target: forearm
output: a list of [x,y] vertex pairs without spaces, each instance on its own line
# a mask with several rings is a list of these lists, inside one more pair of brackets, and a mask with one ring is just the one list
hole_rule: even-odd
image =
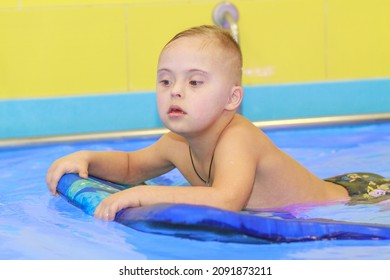
[[[185,187],[179,186],[178,187],[172,186],[141,186],[139,187],[135,187],[129,190],[128,198],[130,203],[140,203],[134,206],[144,206],[162,203],[177,203],[199,205],[205,205],[233,211],[240,211],[245,205],[238,205],[237,200],[232,196],[226,193],[226,192],[219,188],[200,186]],[[126,207],[134,207],[132,204]]]
[[77,156],[82,157],[88,164],[88,173],[93,176],[114,182],[134,186],[142,183],[146,180],[150,179],[165,173],[172,169],[174,166],[167,160],[156,159],[153,152],[148,152],[147,148],[133,152],[113,151],[105,151],[101,152],[91,151],[80,151]]
[[238,203],[233,196],[218,188],[200,186],[194,187],[178,187],[156,186],[137,186],[111,195],[102,201],[96,209],[94,215],[98,218],[106,220],[114,220],[116,213],[125,208],[129,208],[145,206],[163,203],[175,203],[182,204],[203,205],[233,211],[239,211],[245,206]]
[[89,151],[80,151],[79,154],[82,157],[88,162],[88,174],[103,179],[114,182],[123,183],[127,183],[127,179],[129,176],[128,155],[126,152],[114,151],[105,151],[101,152]]

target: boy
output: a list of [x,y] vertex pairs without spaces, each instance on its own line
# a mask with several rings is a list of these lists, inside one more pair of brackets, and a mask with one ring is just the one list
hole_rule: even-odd
[[[80,151],[55,161],[48,170],[47,183],[51,193],[55,194],[58,181],[64,173],[77,173],[84,178],[91,175],[115,182],[135,186],[110,196],[101,202],[94,213],[95,217],[106,220],[113,220],[117,212],[123,208],[134,207],[159,203],[181,203],[205,205],[236,211],[247,209],[271,208],[306,202],[318,202],[348,198],[347,190],[338,184],[324,181],[320,179],[274,145],[266,135],[249,121],[235,112],[243,99],[243,89],[241,85],[242,58],[240,48],[227,31],[215,26],[200,26],[178,33],[163,49],[158,60],[157,83],[156,93],[159,115],[164,124],[170,131],[151,146],[141,150],[132,152],[98,152]],[[158,176],[171,170],[176,167],[193,187],[136,186],[146,180]]]

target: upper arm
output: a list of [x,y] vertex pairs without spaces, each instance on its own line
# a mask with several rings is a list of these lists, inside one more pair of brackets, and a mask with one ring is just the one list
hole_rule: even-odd
[[158,140],[150,146],[140,150],[128,153],[128,181],[131,182],[136,181],[136,184],[152,178],[156,177],[165,173],[171,170],[175,167],[173,163],[172,157],[176,150],[173,148],[175,143],[174,142],[179,140],[176,139],[172,133],[169,133],[164,135]]
[[227,208],[234,210],[240,210],[244,208],[251,195],[255,179],[257,166],[259,161],[259,152],[257,151],[256,138],[251,130],[247,131],[238,129],[238,131],[230,131],[224,135],[223,139],[217,146],[215,153],[215,171],[213,184],[213,188],[219,189],[225,204],[227,204]]

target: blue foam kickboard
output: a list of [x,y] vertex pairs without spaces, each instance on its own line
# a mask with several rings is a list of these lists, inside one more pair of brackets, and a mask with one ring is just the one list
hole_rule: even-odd
[[[390,226],[386,225],[366,224],[337,221],[296,219],[287,215],[277,215],[264,217],[252,213],[227,211],[211,207],[182,204],[156,204],[156,205],[124,209],[116,214],[115,221],[134,229],[145,232],[197,239],[197,240],[248,243],[293,242],[336,239],[345,240],[352,239],[359,240],[390,239]],[[61,179],[57,188],[58,192],[70,202],[92,216],[95,209],[103,199],[111,194],[128,188],[128,186],[117,185],[94,177],[83,179],[75,174],[66,174]]]

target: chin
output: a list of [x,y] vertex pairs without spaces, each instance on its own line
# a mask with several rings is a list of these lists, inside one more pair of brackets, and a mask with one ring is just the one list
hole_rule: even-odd
[[164,119],[162,121],[165,127],[171,131],[175,133],[180,134],[186,132],[183,130],[185,130],[182,125],[173,121],[168,120]]
[[185,129],[173,126],[166,126],[169,130],[179,135],[184,136],[188,134],[189,133],[187,129]]

